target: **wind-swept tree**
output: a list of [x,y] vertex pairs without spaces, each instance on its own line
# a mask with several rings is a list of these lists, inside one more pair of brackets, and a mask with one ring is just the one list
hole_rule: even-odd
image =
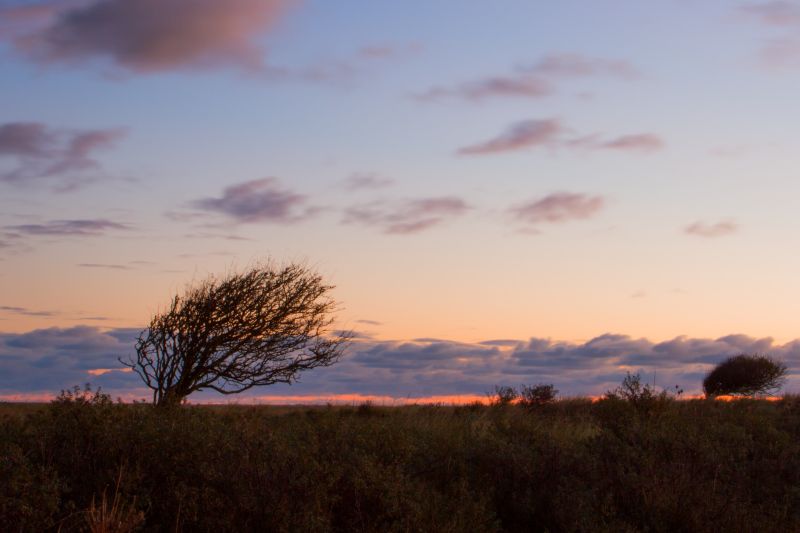
[[174,296],[167,310],[154,316],[149,325],[138,337],[135,356],[121,362],[136,372],[153,392],[153,402],[158,405],[177,405],[193,392],[208,389],[227,395],[242,392],[256,386],[294,382],[302,371],[335,363],[342,354],[350,335],[331,331],[337,304],[329,295],[334,286],[324,283],[320,275],[302,265],[294,264],[279,268],[266,264],[219,278],[211,277],[190,287],[182,294]]
[[711,397],[719,395],[735,395],[750,396],[775,393],[784,385],[787,368],[785,364],[766,355],[752,355],[742,354],[724,360],[708,373],[703,382],[703,388],[706,395]]

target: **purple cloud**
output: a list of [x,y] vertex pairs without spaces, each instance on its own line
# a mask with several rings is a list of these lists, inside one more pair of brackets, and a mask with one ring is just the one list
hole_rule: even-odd
[[433,87],[424,92],[415,94],[414,98],[420,101],[436,101],[452,97],[462,98],[474,101],[479,101],[496,97],[510,97],[539,98],[550,95],[553,91],[551,84],[546,80],[528,75],[511,75],[513,76],[492,77],[466,83],[453,87]]
[[648,133],[642,133],[640,134],[634,134],[624,135],[608,141],[603,142],[598,146],[601,148],[619,150],[646,151],[644,152],[659,150],[664,146],[664,142],[659,136]]
[[604,141],[599,134],[594,134],[575,136],[566,136],[571,130],[561,124],[559,120],[555,118],[534,120],[526,120],[513,124],[503,133],[496,137],[484,142],[464,147],[458,150],[456,154],[465,155],[483,155],[543,147],[572,149],[599,150],[609,149],[630,151],[649,152],[661,149],[664,145],[663,140],[657,135],[650,133],[641,133],[624,135]]
[[50,128],[43,124],[34,122],[15,122],[0,125],[0,160],[9,159],[13,161],[10,169],[0,172],[0,181],[19,183],[33,179],[55,177],[65,179],[61,189],[71,188],[87,178],[75,176],[91,170],[99,169],[99,164],[94,158],[95,152],[112,147],[126,133],[121,129],[83,130],[61,130]]
[[637,68],[627,61],[590,57],[574,53],[563,53],[559,54],[552,54],[544,57],[533,65],[523,68],[522,71],[549,77],[574,77],[607,76],[629,79],[637,79],[642,75]]
[[554,145],[563,128],[557,119],[546,119],[544,120],[526,120],[512,125],[507,131],[496,137],[487,141],[477,144],[464,147],[458,150],[459,155],[480,155],[511,151],[550,145]]
[[508,75],[490,76],[451,86],[437,86],[412,96],[419,101],[437,101],[450,98],[459,98],[474,101],[478,101],[498,97],[514,97],[538,99],[551,95],[554,91],[554,81],[570,77],[608,76],[626,79],[639,78],[640,74],[634,66],[625,61],[589,57],[578,54],[549,54],[532,65],[520,67]]
[[[286,0],[172,0],[110,0],[62,1],[50,0],[40,3],[37,13],[27,13],[26,27],[12,34],[11,43],[21,53],[39,63],[76,63],[100,59],[105,60],[123,69],[135,72],[153,72],[184,68],[210,68],[229,65],[251,70],[264,68],[264,52],[257,39],[277,22],[293,2]],[[9,12],[20,20],[26,14],[17,8],[10,8]]]
[[351,207],[345,210],[343,223],[382,227],[383,233],[392,234],[406,234],[417,233],[441,224],[446,220],[463,214],[471,208],[460,198],[449,196],[410,200],[397,205],[389,206],[378,204]]
[[23,234],[41,236],[98,236],[102,235],[109,230],[128,230],[132,228],[128,225],[115,222],[104,219],[96,219],[82,220],[55,220],[42,224],[30,224],[7,226],[6,229]]
[[723,221],[711,224],[710,224],[699,221],[685,227],[684,232],[691,235],[695,235],[708,238],[713,238],[725,236],[733,234],[738,231],[738,226],[735,222],[729,221]]
[[533,225],[544,223],[560,223],[572,220],[577,220],[590,218],[600,211],[604,205],[604,198],[600,196],[592,196],[578,193],[558,192],[533,201],[510,208],[509,211],[515,219],[526,224]]
[[223,214],[241,223],[269,222],[276,223],[292,223],[306,219],[316,212],[315,208],[307,207],[307,197],[279,186],[277,178],[264,178],[233,185],[225,188],[221,197],[200,199],[192,203],[195,208]]

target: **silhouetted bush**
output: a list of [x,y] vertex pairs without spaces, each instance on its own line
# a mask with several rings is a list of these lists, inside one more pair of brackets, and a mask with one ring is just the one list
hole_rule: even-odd
[[787,368],[785,364],[766,355],[749,355],[743,354],[726,359],[708,373],[703,382],[703,389],[707,396],[728,395],[735,395],[750,396],[777,393],[785,381]]
[[491,398],[491,403],[494,405],[508,405],[516,401],[519,395],[518,391],[514,388],[509,386],[495,386],[494,394]]
[[523,385],[519,393],[520,403],[522,406],[530,408],[550,404],[555,402],[558,391],[553,384],[540,384],[532,386]]
[[652,386],[648,383],[642,384],[640,373],[632,374],[628,372],[621,385],[614,389],[606,392],[605,398],[613,400],[618,399],[634,403],[641,403],[651,401],[658,397],[658,394]]

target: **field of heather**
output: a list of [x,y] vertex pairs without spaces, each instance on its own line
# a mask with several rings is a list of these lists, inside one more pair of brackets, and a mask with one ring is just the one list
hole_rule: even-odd
[[498,405],[380,407],[368,404],[349,407],[196,406],[162,410],[145,404],[120,404],[98,393],[62,396],[50,404],[0,404],[0,522],[6,531],[705,531],[800,531],[800,398],[788,396],[776,401],[745,400],[726,402],[655,397],[645,399],[562,400],[542,406]]

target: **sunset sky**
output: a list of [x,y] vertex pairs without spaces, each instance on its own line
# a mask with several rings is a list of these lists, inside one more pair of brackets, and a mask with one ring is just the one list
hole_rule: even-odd
[[[174,293],[193,281],[264,260],[307,262],[336,287],[340,326],[359,334],[342,363],[302,375],[299,383],[249,391],[246,400],[297,401],[375,397],[385,401],[481,396],[498,385],[551,382],[564,394],[602,394],[630,371],[694,394],[712,364],[737,353],[769,353],[786,361],[791,371],[786,391],[800,392],[800,111],[800,1],[739,2],[728,0],[466,1],[98,0],[0,1],[0,398],[38,399],[88,381],[126,399],[148,396],[135,374],[121,372],[117,357],[131,354],[137,334]],[[194,400],[219,400],[217,395],[199,394]]]

